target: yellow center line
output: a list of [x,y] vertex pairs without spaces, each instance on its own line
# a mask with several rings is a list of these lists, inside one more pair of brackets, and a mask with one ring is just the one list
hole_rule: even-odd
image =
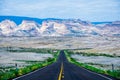
[[61,63],[61,67],[60,72],[58,78],[58,80],[61,80],[63,71],[63,63]]

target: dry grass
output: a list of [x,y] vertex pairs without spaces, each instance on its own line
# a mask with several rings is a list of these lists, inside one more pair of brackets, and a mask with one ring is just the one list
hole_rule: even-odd
[[[89,37],[0,37],[0,47],[18,47],[33,48],[47,48],[62,49],[78,49],[76,50],[74,51],[82,52],[86,52],[99,53],[110,54],[114,54],[120,56],[120,37],[104,37],[96,36],[93,36]],[[92,48],[87,50],[81,50],[81,48]]]

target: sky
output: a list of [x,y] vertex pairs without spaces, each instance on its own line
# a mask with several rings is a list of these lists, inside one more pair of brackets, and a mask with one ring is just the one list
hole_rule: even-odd
[[73,18],[78,19],[90,21],[113,21],[120,20],[120,0],[0,0],[0,15],[15,16],[36,17],[34,18],[58,18],[69,19]]

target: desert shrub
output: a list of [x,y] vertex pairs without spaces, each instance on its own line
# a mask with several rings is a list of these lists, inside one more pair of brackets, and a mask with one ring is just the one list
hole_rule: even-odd
[[19,69],[10,69],[10,71],[6,72],[0,72],[0,80],[12,80],[14,78],[22,75],[30,72],[43,67],[48,65],[56,61],[56,60],[58,56],[60,51],[58,51],[54,53],[51,52],[54,52],[50,49],[35,49],[29,48],[25,49],[27,48],[22,48],[19,50],[14,50],[11,48],[9,48],[8,51],[15,52],[29,52],[44,53],[49,53],[53,54],[54,58],[49,58],[44,61],[40,62],[31,62],[35,64],[33,64]]
[[107,74],[112,75],[110,76],[116,77],[120,79],[120,70],[116,70],[112,71],[111,70],[107,70]]
[[11,72],[6,72],[8,73],[4,73],[0,76],[0,80],[9,80],[7,79],[12,78],[16,76],[15,73]]

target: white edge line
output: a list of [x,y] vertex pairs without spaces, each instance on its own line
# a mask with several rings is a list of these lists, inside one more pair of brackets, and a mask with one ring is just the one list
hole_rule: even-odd
[[[31,72],[23,75],[15,78],[11,80],[15,80],[26,76],[36,72],[45,68],[48,66],[50,65],[48,65],[44,67]],[[53,62],[51,65],[54,64]]]
[[91,73],[96,74],[100,76],[109,80],[114,80],[110,78],[100,74],[95,72],[93,72],[82,67],[80,67],[87,71]]

